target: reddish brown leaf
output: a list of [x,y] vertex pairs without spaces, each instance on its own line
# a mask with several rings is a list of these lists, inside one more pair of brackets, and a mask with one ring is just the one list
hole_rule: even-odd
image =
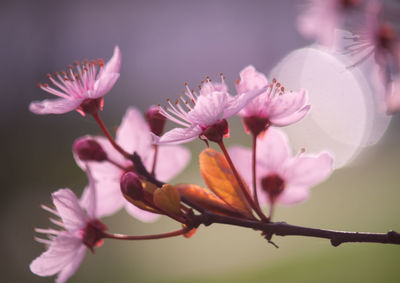
[[[222,154],[210,148],[209,148],[202,151],[199,157],[200,163],[200,170],[204,180],[208,187],[221,199],[229,206],[241,214],[247,217],[253,218],[250,205],[248,203],[228,163]],[[248,190],[247,186],[245,190]]]
[[153,196],[153,200],[155,205],[162,210],[167,212],[173,215],[177,215],[181,214],[180,205],[181,207],[180,201],[181,201],[179,192],[178,191],[175,187],[169,184],[165,184],[160,188],[159,188],[154,192]]
[[212,192],[205,188],[192,184],[181,184],[175,186],[181,195],[193,203],[197,204],[197,205],[206,209],[212,212],[224,215],[235,216],[240,216],[241,214],[230,206],[225,203],[225,202]]

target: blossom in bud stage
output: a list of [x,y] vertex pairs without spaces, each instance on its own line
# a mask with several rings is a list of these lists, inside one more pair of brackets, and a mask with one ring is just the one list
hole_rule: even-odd
[[221,73],[222,83],[212,83],[208,78],[200,87],[200,93],[197,93],[186,85],[186,89],[184,93],[185,97],[181,96],[173,103],[167,99],[168,106],[164,108],[160,107],[160,112],[168,119],[184,127],[185,128],[176,128],[169,131],[160,137],[154,136],[155,144],[178,144],[188,142],[204,135],[207,129],[236,114],[254,98],[264,92],[267,87],[241,92],[235,96],[228,94],[226,85],[224,83],[222,74]]
[[140,179],[138,175],[133,172],[129,171],[130,172],[127,172],[122,175],[120,184],[122,193],[126,196],[134,200],[142,200],[144,195],[144,192],[142,184]]
[[236,87],[239,93],[248,92],[269,86],[262,94],[256,97],[249,103],[238,113],[243,119],[247,131],[257,135],[271,125],[278,126],[285,126],[296,122],[303,118],[309,111],[311,105],[307,105],[307,92],[303,90],[295,92],[285,90],[283,86],[274,79],[272,83],[268,85],[268,81],[264,74],[257,72],[255,68],[250,65],[243,69],[240,73],[240,78],[236,83]]
[[[122,175],[129,171],[134,171],[132,162],[124,157],[103,137],[90,137],[100,144],[107,156],[112,162],[86,162],[97,182],[96,191],[98,210],[104,215],[112,215],[124,206],[129,214],[138,219],[145,222],[154,221],[159,215],[142,210],[125,200],[121,192],[120,184]],[[154,146],[152,142],[151,132],[149,127],[139,110],[131,106],[124,116],[116,134],[116,141],[126,152],[131,153],[136,152],[142,159],[144,165],[149,172],[151,171],[154,159]],[[170,180],[185,168],[190,159],[190,152],[182,146],[160,146],[158,149],[157,161],[155,169],[155,177],[166,182]],[[85,165],[75,153],[75,158],[79,166],[85,171]]]
[[162,135],[164,128],[166,120],[165,116],[162,115],[159,110],[159,107],[155,106],[150,106],[152,107],[149,107],[145,114],[145,117],[148,124],[152,133],[158,136]]
[[35,274],[41,276],[51,276],[57,274],[56,282],[61,283],[66,282],[76,271],[83,260],[87,249],[92,250],[102,244],[103,233],[107,228],[98,218],[99,216],[96,209],[93,182],[85,190],[84,195],[80,201],[70,189],[60,189],[52,194],[52,198],[55,209],[53,209],[43,205],[42,208],[50,212],[60,219],[49,218],[51,222],[61,227],[62,230],[50,229],[34,229],[38,233],[47,234],[48,239],[36,238],[37,241],[46,245],[48,249],[30,263],[30,270]]
[[41,101],[35,101],[30,104],[29,109],[36,114],[63,114],[75,110],[84,115],[88,113],[93,113],[99,109],[102,109],[103,102],[103,98],[111,89],[119,78],[119,73],[121,62],[121,54],[118,46],[115,46],[112,58],[104,65],[103,60],[93,61],[89,62],[85,61],[81,63],[75,61],[76,71],[72,66],[68,66],[68,70],[60,73],[56,72],[54,75],[48,74],[49,81],[55,86],[53,87],[46,83],[38,85],[40,88],[47,92],[59,97],[58,99],[48,99]]
[[[259,196],[260,204],[273,203],[291,204],[303,201],[309,197],[309,188],[325,180],[331,173],[333,169],[333,158],[330,153],[325,152],[315,155],[300,153],[293,157],[291,157],[289,144],[286,136],[281,130],[274,128],[269,128],[265,134],[259,137],[258,141],[256,166],[257,174],[257,191]],[[229,149],[229,152],[240,173],[248,184],[252,184],[251,150],[243,147],[236,146]]]
[[297,28],[302,35],[308,38],[316,38],[320,44],[327,46],[332,46],[334,39],[334,32],[336,28],[342,28],[347,18],[350,18],[351,13],[353,17],[355,11],[356,13],[358,7],[362,4],[363,0],[310,0],[308,4],[298,18],[297,23]]
[[93,139],[86,137],[81,137],[74,142],[73,149],[74,153],[78,156],[80,160],[85,161],[95,161],[99,162],[107,160],[107,155],[99,143]]

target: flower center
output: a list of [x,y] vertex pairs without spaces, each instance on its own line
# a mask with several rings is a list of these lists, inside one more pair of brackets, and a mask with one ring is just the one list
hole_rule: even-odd
[[50,86],[46,83],[43,84],[39,83],[38,87],[48,92],[60,97],[65,98],[82,98],[84,93],[85,93],[89,90],[93,90],[95,82],[100,76],[103,70],[104,63],[102,59],[96,60],[98,61],[92,60],[90,63],[86,60],[81,63],[77,62],[73,62],[76,68],[75,72],[72,65],[69,65],[67,71],[55,72],[54,75],[50,74],[47,74],[47,77],[50,81],[56,88]]
[[261,182],[262,188],[268,195],[271,203],[274,203],[279,195],[283,192],[285,186],[285,182],[284,181],[279,175],[275,174],[271,174],[261,179]]
[[377,37],[378,46],[379,46],[384,49],[391,50],[393,43],[394,40],[396,35],[394,30],[392,26],[390,24],[386,23],[382,23],[379,27]]
[[95,219],[87,223],[87,225],[84,229],[83,234],[83,242],[93,253],[94,249],[92,248],[101,246],[103,243],[103,238],[104,234],[103,232],[107,230],[107,226],[100,221],[101,220]]

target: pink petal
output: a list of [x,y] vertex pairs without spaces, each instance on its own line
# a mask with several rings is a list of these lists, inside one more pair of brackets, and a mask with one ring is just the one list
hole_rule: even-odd
[[207,126],[212,125],[223,119],[223,115],[227,102],[227,94],[220,92],[213,92],[207,95],[200,95],[197,100],[194,109],[189,112],[187,117],[193,124],[197,124],[203,126]]
[[331,174],[333,170],[333,158],[331,154],[326,152],[323,152],[316,156],[301,154],[293,159],[288,165],[285,174],[285,179],[290,185],[297,186],[301,186],[310,187],[315,185],[321,182],[327,178]]
[[267,106],[266,113],[270,120],[282,118],[289,116],[302,109],[305,105],[308,96],[306,90],[302,90],[298,92],[288,92],[273,98]]
[[105,96],[112,88],[118,79],[120,75],[116,73],[112,73],[108,74],[104,74],[95,82],[93,90],[89,91],[85,94],[85,97],[92,99],[99,98]]
[[298,111],[293,113],[293,114],[280,118],[270,118],[271,125],[272,124],[278,126],[285,126],[293,124],[301,120],[309,111],[311,107],[310,105],[307,105]]
[[137,152],[142,158],[146,158],[151,151],[151,139],[150,130],[140,111],[134,107],[129,107],[124,116],[121,123],[116,135],[116,140],[119,145],[125,150],[129,153]]
[[113,55],[104,67],[103,74],[107,74],[118,73],[120,72],[121,60],[121,53],[119,47],[120,46],[115,46],[114,49]]
[[230,98],[228,105],[225,109],[223,118],[227,118],[231,117],[236,114],[256,97],[261,94],[267,90],[268,86],[262,87],[264,88],[249,91],[245,93],[240,94]]
[[77,109],[83,101],[85,99],[68,99],[60,98],[58,99],[48,99],[41,101],[33,101],[29,106],[29,110],[34,113],[37,114],[63,114]]
[[81,207],[78,199],[74,193],[69,189],[60,189],[53,193],[52,196],[53,202],[64,224],[65,228],[69,231],[74,232],[81,229],[85,227],[88,220],[87,216]]
[[228,151],[231,158],[236,168],[246,183],[252,188],[252,164],[251,166],[252,154],[251,149],[241,146],[231,146]]
[[82,256],[80,251],[82,246],[85,247],[82,242],[82,240],[72,235],[67,232],[64,232],[55,238],[50,245],[47,250],[34,260],[32,262],[30,265],[30,270],[35,274],[41,276],[50,276],[55,274],[59,272],[64,268],[76,260],[77,255]]
[[[392,114],[400,111],[400,75],[397,77],[389,84],[385,99],[386,105],[386,109],[387,113]],[[400,55],[400,50],[399,53]]]
[[291,154],[291,150],[289,144],[286,134],[282,131],[271,126],[262,137],[261,135],[257,140],[257,165],[260,169],[258,173],[258,177],[261,178],[266,174],[272,171],[280,172],[285,164],[289,159]]
[[[158,153],[156,168],[155,173],[156,177],[160,180],[167,182],[174,178],[178,174],[188,165],[191,156],[190,151],[185,148],[181,146],[159,146]],[[154,152],[152,152],[147,159],[146,167],[150,171],[153,161]]]
[[[103,180],[97,182],[96,187],[96,218],[101,218],[105,216],[109,216],[115,213],[120,210],[124,206],[125,200],[120,190],[120,181],[114,180],[116,181],[110,180]],[[89,200],[90,195],[90,191],[86,188],[82,195],[81,202],[82,206],[86,206],[86,205]]]
[[[85,188],[80,200],[80,206],[85,209],[90,219],[98,218],[97,213],[97,194],[95,184],[95,182],[91,174],[90,170],[87,165],[85,172],[86,171],[88,177],[89,183],[87,187]],[[81,201],[85,195],[85,201]]]
[[146,211],[143,210],[139,208],[128,202],[127,201],[125,207],[127,212],[133,217],[143,222],[153,222],[158,219],[160,215]]
[[155,145],[156,144],[180,144],[182,143],[189,142],[199,137],[199,136],[202,132],[201,128],[197,125],[187,128],[175,128],[167,132],[162,136],[160,137],[153,135]]
[[310,193],[309,189],[308,189],[304,187],[287,186],[279,197],[278,196],[277,202],[286,205],[291,205],[297,203],[302,202],[309,198]]
[[236,87],[237,87],[237,91],[239,94],[242,93],[249,92],[247,91],[253,90],[260,89],[268,84],[268,81],[264,74],[257,72],[254,66],[250,65],[246,67],[240,72],[240,80]]
[[77,270],[81,264],[85,256],[87,248],[85,248],[87,247],[82,245],[76,253],[73,260],[66,266],[61,270],[56,279],[56,283],[64,283],[74,274],[75,274]]

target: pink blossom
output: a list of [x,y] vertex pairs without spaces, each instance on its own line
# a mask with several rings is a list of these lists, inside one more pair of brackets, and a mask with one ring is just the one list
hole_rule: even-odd
[[318,42],[326,46],[332,46],[334,39],[334,32],[336,28],[342,28],[345,22],[346,16],[356,7],[360,4],[361,0],[310,0],[308,4],[297,20],[297,28],[302,35],[308,38],[316,38]]
[[83,115],[86,113],[102,108],[102,99],[111,89],[114,85],[119,77],[119,73],[121,61],[120,48],[116,46],[112,57],[105,66],[102,60],[88,62],[84,61],[81,66],[79,62],[75,62],[76,70],[74,71],[72,66],[68,66],[68,71],[59,73],[57,71],[54,75],[48,74],[49,81],[55,86],[53,87],[46,83],[38,85],[40,88],[47,92],[59,97],[56,99],[48,99],[41,101],[32,101],[29,107],[32,112],[36,114],[63,114],[75,110],[79,111]]
[[[249,118],[256,117],[258,122],[261,118],[266,125],[283,126],[289,125],[298,121],[304,117],[308,112],[311,106],[306,104],[308,95],[306,91],[302,90],[295,92],[292,91],[288,92],[274,79],[272,83],[268,86],[268,82],[268,81],[264,74],[257,72],[255,68],[250,65],[243,69],[240,73],[240,79],[236,82],[236,86],[239,93],[248,92],[262,88],[267,86],[267,90],[260,95],[256,97],[239,112],[239,115],[244,118]],[[246,125],[250,127],[252,125]]]
[[[257,191],[260,198],[260,204],[271,203],[292,204],[303,201],[309,197],[309,188],[325,180],[331,173],[333,169],[333,158],[329,153],[325,152],[315,155],[300,153],[293,157],[291,157],[290,149],[286,135],[281,130],[271,127],[265,133],[259,137],[257,148],[256,170],[257,174]],[[252,184],[251,150],[240,146],[231,147],[229,152],[234,162],[244,179],[248,184]]]
[[98,218],[95,200],[93,182],[92,182],[85,190],[86,200],[80,202],[74,193],[69,189],[60,189],[52,194],[52,198],[55,209],[42,205],[43,209],[50,212],[59,219],[49,218],[52,223],[60,226],[61,230],[51,229],[34,229],[38,233],[46,234],[49,239],[36,238],[37,241],[46,245],[48,249],[31,262],[30,269],[34,274],[41,276],[51,276],[57,274],[56,282],[61,283],[66,282],[76,271],[82,262],[88,248],[93,251],[93,248],[102,244],[102,239],[103,233],[107,228]]
[[160,108],[160,113],[170,120],[184,127],[185,128],[175,128],[167,132],[161,137],[154,136],[156,144],[178,144],[191,141],[203,135],[211,127],[236,114],[254,98],[264,92],[266,87],[245,92],[240,93],[236,96],[232,96],[227,92],[227,88],[221,75],[222,83],[212,83],[208,78],[200,88],[199,94],[192,90],[185,84],[187,89],[184,94],[186,98],[181,96],[174,103],[167,99],[168,106],[164,108]]
[[[126,172],[133,170],[132,162],[123,157],[118,151],[113,148],[109,141],[102,137],[91,137],[99,143],[111,162],[87,162],[97,184],[96,188],[98,209],[101,216],[111,215],[123,207],[126,209],[129,214],[138,219],[145,222],[154,221],[159,215],[151,213],[138,208],[125,200],[120,189],[120,183],[122,175]],[[131,153],[135,152],[140,155],[146,169],[150,172],[152,168],[154,153],[154,147],[149,127],[139,110],[130,106],[124,116],[116,135],[116,141],[126,152]],[[158,149],[157,163],[155,169],[155,176],[159,179],[165,181],[169,181],[185,168],[190,159],[190,154],[188,150],[180,146],[160,146]],[[80,168],[85,169],[84,164],[75,154],[75,158]]]

